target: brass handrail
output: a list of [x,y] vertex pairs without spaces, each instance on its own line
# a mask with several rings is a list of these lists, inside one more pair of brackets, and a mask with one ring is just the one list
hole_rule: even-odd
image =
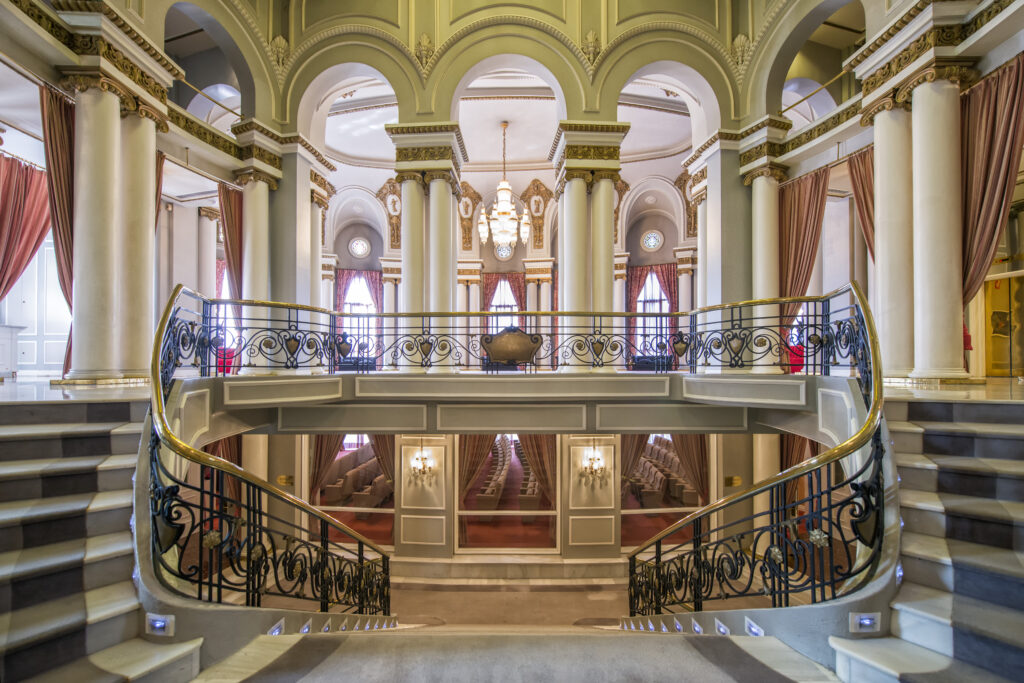
[[207,299],[179,283],[173,291],[163,312],[156,333],[150,371],[152,420],[153,425],[161,442],[178,455],[202,466],[207,466],[238,478],[298,508],[384,556],[385,552],[375,543],[346,525],[269,482],[253,475],[246,470],[232,463],[194,448],[177,437],[171,430],[165,419],[165,406],[161,383],[161,349],[164,335],[176,302],[182,292],[187,292],[203,300]]
[[848,291],[852,293],[861,309],[871,352],[872,397],[870,409],[864,423],[854,435],[828,451],[754,484],[742,491],[732,494],[707,505],[679,520],[632,550],[628,557],[634,557],[657,542],[675,533],[698,518],[720,511],[735,503],[768,491],[775,486],[797,478],[823,466],[838,461],[867,444],[879,424],[882,415],[883,393],[882,371],[880,361],[880,350],[874,321],[863,293],[856,282],[852,282],[822,297],[805,297],[798,300],[808,300],[828,298]]

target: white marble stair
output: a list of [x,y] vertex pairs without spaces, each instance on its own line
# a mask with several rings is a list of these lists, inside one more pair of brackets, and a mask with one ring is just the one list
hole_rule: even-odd
[[187,681],[196,677],[200,670],[200,650],[203,638],[180,643],[157,644],[138,638],[133,638],[42,674],[29,680],[35,683],[64,683],[70,681],[88,681],[92,683],[112,683],[126,681],[144,681],[151,683],[162,681]]
[[1009,680],[987,671],[898,638],[849,639],[832,637],[829,641],[836,653],[836,675],[843,681],[854,681],[858,683],[890,683],[894,681],[920,680],[935,683],[960,683],[967,680],[976,683],[1003,683]]

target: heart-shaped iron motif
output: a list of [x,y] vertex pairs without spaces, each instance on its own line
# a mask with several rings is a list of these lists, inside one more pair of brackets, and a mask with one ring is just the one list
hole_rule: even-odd
[[338,352],[342,358],[347,358],[347,357],[351,351],[352,345],[347,340],[343,340],[338,343],[336,347]]
[[680,339],[673,342],[673,349],[675,354],[679,357],[684,356],[688,350],[689,342]]
[[728,340],[728,346],[733,355],[738,355],[742,351],[744,343],[743,339],[738,337],[734,337]]
[[605,346],[604,342],[600,341],[591,341],[591,347],[593,352],[595,356],[601,356],[604,350]]
[[431,352],[433,348],[433,343],[425,340],[419,343],[419,348],[421,353],[424,358],[429,357]]
[[289,355],[294,355],[298,349],[300,345],[300,343],[298,339],[294,337],[290,337],[285,341],[285,346]]

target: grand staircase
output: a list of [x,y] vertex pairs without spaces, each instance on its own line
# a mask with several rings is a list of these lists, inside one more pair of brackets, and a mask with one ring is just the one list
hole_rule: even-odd
[[1020,680],[1024,666],[1024,403],[909,401],[887,401],[885,408],[900,478],[900,509],[903,522],[901,553],[904,580],[892,604],[891,637],[877,639],[830,639],[837,653],[836,672],[843,681],[973,681]]
[[132,489],[142,424],[149,402],[62,402],[0,405],[0,653],[2,657],[1,681],[17,681],[36,676],[53,681],[120,681],[129,680],[188,681],[198,672],[200,640],[168,645],[149,642],[139,637],[143,619],[132,574],[135,561],[132,531]]

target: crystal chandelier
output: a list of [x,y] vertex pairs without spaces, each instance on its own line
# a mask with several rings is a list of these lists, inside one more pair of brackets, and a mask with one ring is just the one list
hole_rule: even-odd
[[531,224],[528,208],[524,206],[521,217],[518,217],[511,187],[506,178],[506,146],[508,122],[504,120],[501,124],[502,130],[502,178],[497,187],[497,197],[491,209],[489,218],[482,206],[480,212],[478,227],[481,244],[486,244],[489,235],[493,239],[496,248],[505,247],[511,252],[516,243],[517,237],[526,245],[530,234]]

